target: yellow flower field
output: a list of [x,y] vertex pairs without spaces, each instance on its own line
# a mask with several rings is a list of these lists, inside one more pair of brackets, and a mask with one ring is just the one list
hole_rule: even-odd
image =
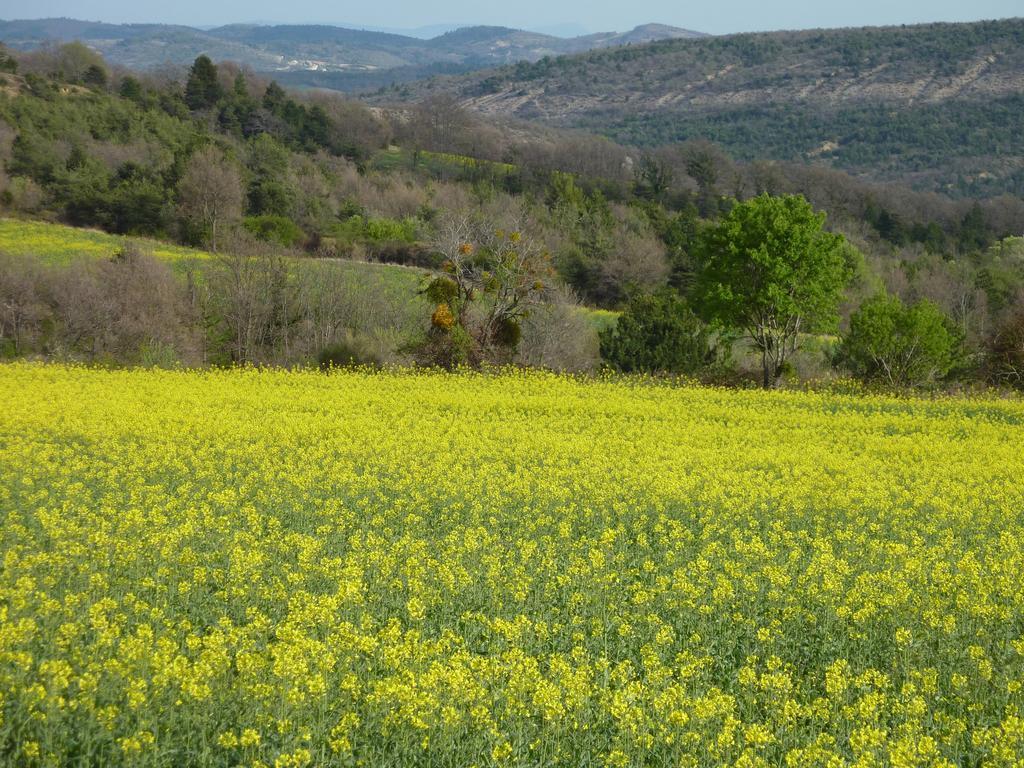
[[897,399],[667,387],[630,381],[585,382],[532,372],[498,376],[392,373],[103,371],[31,364],[0,366],[0,754],[8,765],[489,766],[1020,766],[1024,750],[1024,404],[1018,401]]

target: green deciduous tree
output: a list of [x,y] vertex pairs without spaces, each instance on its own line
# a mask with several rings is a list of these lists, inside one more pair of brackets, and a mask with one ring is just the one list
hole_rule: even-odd
[[837,323],[837,307],[851,274],[844,237],[823,230],[825,215],[816,213],[802,196],[772,197],[766,194],[736,205],[718,224],[701,231],[695,247],[698,267],[694,288],[694,304],[705,319],[726,328],[744,332],[761,356],[764,387],[768,388],[778,381],[790,356],[796,351],[800,333],[829,329]]
[[918,386],[931,383],[947,375],[957,362],[961,339],[954,323],[932,302],[924,300],[907,307],[897,298],[881,294],[866,300],[851,317],[849,333],[844,338],[838,353],[838,362],[858,377],[870,381],[880,381],[893,386]]
[[74,41],[56,47],[44,46],[39,52],[41,68],[48,71],[50,75],[65,79],[69,82],[80,83],[91,68],[95,67],[105,71],[105,65],[101,55],[83,43]]

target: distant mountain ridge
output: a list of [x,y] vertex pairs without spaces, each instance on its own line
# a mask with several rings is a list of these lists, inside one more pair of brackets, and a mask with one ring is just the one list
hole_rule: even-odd
[[400,68],[415,73],[435,71],[461,71],[523,61],[531,62],[553,56],[658,39],[696,38],[703,34],[665,25],[647,24],[625,33],[601,33],[569,38],[503,27],[479,26],[461,28],[427,39],[399,34],[319,24],[299,25],[233,24],[209,29],[157,24],[114,24],[63,19],[0,21],[0,40],[11,47],[25,50],[56,41],[79,40],[102,53],[108,61],[141,71],[165,65],[180,66],[187,65],[202,52],[217,60],[233,60],[262,72],[301,73],[369,73]]

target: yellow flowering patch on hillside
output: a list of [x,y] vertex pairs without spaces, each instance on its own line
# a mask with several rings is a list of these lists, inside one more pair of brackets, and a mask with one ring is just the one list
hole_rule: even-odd
[[0,252],[20,256],[32,256],[48,263],[63,264],[82,257],[110,258],[130,241],[155,257],[168,262],[186,264],[203,261],[211,257],[209,253],[152,239],[135,237],[127,238],[92,229],[84,229],[46,222],[0,218]]
[[538,373],[505,374],[112,371],[17,363],[0,370],[0,753],[18,765],[197,765],[894,766],[1019,765],[1024,755],[1024,403],[978,399],[922,400],[666,387],[627,381],[587,382]]

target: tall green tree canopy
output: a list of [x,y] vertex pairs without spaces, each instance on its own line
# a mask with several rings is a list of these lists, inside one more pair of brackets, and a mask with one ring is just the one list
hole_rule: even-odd
[[837,323],[837,308],[851,274],[844,237],[824,231],[825,214],[818,214],[802,196],[773,197],[766,194],[735,205],[720,222],[701,231],[696,246],[698,267],[694,288],[694,303],[706,320],[745,333],[761,356],[764,387],[777,383],[791,354],[797,349],[800,333],[830,329]]
[[933,302],[923,300],[907,307],[897,298],[881,294],[866,300],[851,317],[849,333],[845,336],[839,351],[839,360],[851,373],[865,380],[883,382],[892,386],[919,386],[933,382],[947,375],[957,362],[962,339],[955,325]]
[[209,57],[201,54],[194,62],[190,70],[185,89],[185,102],[191,110],[200,110],[209,108],[215,105],[223,95],[223,91],[218,81],[217,68]]

